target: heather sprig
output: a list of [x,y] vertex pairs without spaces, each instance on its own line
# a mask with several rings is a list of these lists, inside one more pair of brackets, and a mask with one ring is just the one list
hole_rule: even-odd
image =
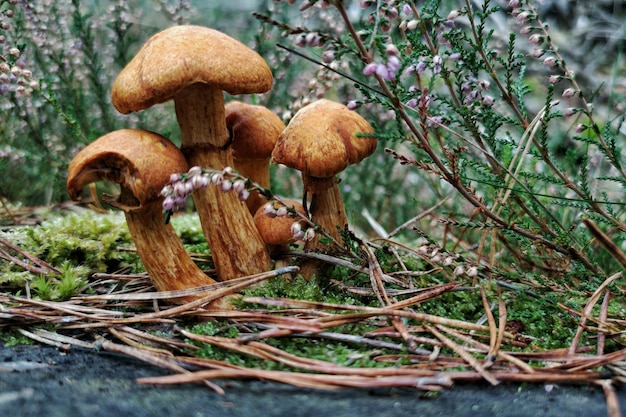
[[181,210],[185,207],[187,198],[195,191],[203,189],[211,185],[218,187],[224,192],[235,192],[240,200],[245,201],[253,190],[269,201],[263,207],[264,213],[271,217],[283,216],[294,217],[294,222],[291,229],[295,241],[313,240],[319,227],[306,216],[298,212],[281,198],[273,194],[271,190],[263,187],[240,174],[229,166],[221,170],[193,166],[185,173],[173,173],[168,184],[162,189],[161,194],[164,198],[163,203],[163,208],[166,224],[174,213]]

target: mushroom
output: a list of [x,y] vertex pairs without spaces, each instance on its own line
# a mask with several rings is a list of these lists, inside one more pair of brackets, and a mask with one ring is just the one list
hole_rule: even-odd
[[[349,165],[357,163],[374,152],[378,141],[370,137],[357,137],[357,133],[372,134],[373,130],[369,123],[359,115],[342,104],[325,99],[321,99],[301,109],[296,113],[280,136],[272,155],[273,161],[298,170],[302,173],[304,189],[304,202],[308,201],[308,212],[312,220],[331,236],[336,242],[343,243],[340,232],[347,224],[347,218],[336,176]],[[318,266],[316,262],[308,261],[301,266],[301,274],[309,279],[316,271]],[[323,250],[327,247],[316,239],[305,242],[305,250]]]
[[[261,56],[239,42],[220,32],[204,27],[186,25],[169,28],[151,37],[113,82],[111,97],[113,105],[124,114],[149,108],[154,105],[173,99],[181,135],[181,148],[190,166],[198,166],[220,170],[233,165],[231,144],[226,126],[223,91],[232,94],[263,93],[270,89],[273,81],[271,71]],[[219,279],[227,280],[268,270],[271,260],[254,224],[251,214],[236,193],[224,192],[214,185],[194,192],[193,196],[206,238],[211,250]]]
[[[283,206],[273,201],[269,201],[257,209],[254,215],[255,224],[264,242],[268,245],[270,254],[280,256],[281,253],[289,250],[289,244],[295,243],[298,239],[294,236],[294,231],[293,224],[300,221],[296,216],[292,215],[286,210],[284,214],[276,214]],[[283,200],[284,207],[289,207],[296,212],[305,215],[304,209],[301,203],[295,200]],[[267,205],[270,206],[268,210]]]
[[[165,224],[163,215],[161,190],[168,183],[171,173],[185,171],[188,164],[178,148],[167,139],[153,132],[133,129],[122,129],[110,133],[101,137],[80,151],[73,159],[68,168],[67,190],[72,200],[80,200],[83,189],[87,184],[103,180],[120,184],[120,195],[115,199],[110,195],[107,201],[111,205],[124,211],[128,227],[140,258],[157,291],[170,291],[194,288],[215,283],[215,281],[205,274],[192,260],[186,251],[171,224]],[[184,297],[174,301],[183,303],[195,297]]]
[[[267,202],[259,207],[254,215],[255,224],[262,238],[268,247],[269,252],[272,257],[276,259],[274,268],[278,269],[289,265],[290,260],[285,258],[283,254],[290,250],[289,245],[295,243],[300,239],[294,233],[294,223],[299,223],[302,221],[297,216],[290,213],[285,207],[289,207],[294,211],[305,216],[305,210],[301,203],[295,200],[287,199],[282,201],[282,205],[274,201]],[[284,214],[279,212],[284,210]],[[287,274],[286,278],[291,277]]]
[[[272,152],[280,134],[285,127],[281,119],[269,109],[263,106],[247,104],[239,101],[231,101],[225,105],[226,124],[231,136],[234,159],[234,168],[241,174],[265,188],[270,188],[270,162]],[[252,191],[246,202],[251,214],[253,214],[267,201],[256,191]]]

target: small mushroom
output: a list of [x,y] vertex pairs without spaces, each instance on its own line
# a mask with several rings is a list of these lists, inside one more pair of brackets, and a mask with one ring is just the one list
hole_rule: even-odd
[[[80,151],[72,160],[68,168],[67,190],[73,200],[80,200],[83,188],[88,184],[102,180],[120,184],[120,195],[115,199],[109,196],[108,203],[124,211],[128,227],[140,258],[157,291],[170,291],[188,289],[215,283],[215,281],[205,274],[192,260],[186,251],[171,224],[165,224],[163,215],[161,190],[168,183],[171,173],[186,171],[187,163],[179,149],[167,139],[153,132],[133,129],[125,129],[115,131],[101,137]],[[174,300],[178,302],[191,301],[195,297],[185,297]]]
[[[112,103],[122,114],[139,111],[173,99],[181,135],[181,148],[190,166],[219,169],[233,165],[231,144],[226,126],[223,91],[232,94],[264,93],[271,88],[273,80],[271,71],[261,56],[243,44],[220,32],[200,26],[184,25],[169,28],[151,37],[122,71],[114,81],[111,94]],[[218,277],[223,280],[254,274],[268,270],[270,263],[269,255],[254,225],[252,217],[244,202],[240,201],[236,193],[223,192],[218,187],[211,186],[194,192],[193,197],[216,268]]]
[[[252,105],[237,101],[231,101],[225,105],[226,124],[231,136],[234,155],[234,168],[241,174],[265,188],[270,188],[270,162],[272,152],[280,134],[285,127],[284,123],[275,113],[263,106]],[[256,191],[252,191],[250,197],[245,201],[252,215],[267,201]]]
[[[347,218],[336,176],[348,166],[359,162],[366,157],[372,154],[378,142],[372,137],[357,137],[357,133],[372,134],[373,130],[369,123],[359,115],[342,104],[325,99],[321,99],[299,110],[282,133],[272,155],[273,161],[298,170],[302,173],[304,188],[304,200],[309,202],[308,212],[312,220],[328,233],[338,242],[343,242],[340,232],[347,224]],[[317,270],[317,264],[313,262],[305,262],[301,267],[301,274],[309,279]],[[305,250],[323,250],[327,247],[316,239],[305,242]]]
[[[299,223],[303,221],[293,214],[293,211],[305,216],[305,210],[301,203],[295,200],[286,199],[282,200],[282,204],[272,201],[267,202],[259,207],[254,215],[255,224],[262,238],[268,247],[270,255],[276,259],[274,268],[278,269],[289,265],[290,261],[282,255],[290,249],[289,245],[298,242],[300,239],[294,233],[294,224]],[[287,207],[291,208],[292,212],[287,211]]]

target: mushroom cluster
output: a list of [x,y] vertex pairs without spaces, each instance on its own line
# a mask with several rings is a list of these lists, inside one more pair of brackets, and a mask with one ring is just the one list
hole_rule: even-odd
[[[341,104],[322,99],[300,110],[286,127],[279,117],[266,108],[235,101],[225,104],[223,92],[234,95],[268,92],[273,82],[271,71],[263,59],[248,47],[222,33],[205,27],[185,25],[169,28],[152,36],[114,80],[111,95],[112,104],[123,114],[140,111],[172,99],[181,135],[180,149],[163,136],[146,130],[123,129],[104,135],[86,147],[75,156],[68,169],[67,189],[71,198],[79,200],[86,184],[102,180],[120,184],[120,196],[105,198],[111,205],[124,211],[128,226],[140,257],[157,290],[162,291],[189,289],[216,282],[195,265],[167,219],[170,211],[163,206],[164,190],[180,190],[168,184],[190,168],[197,174],[210,170],[231,174],[231,167],[250,184],[254,183],[256,188],[249,193],[229,193],[209,181],[182,191],[176,198],[183,201],[187,193],[191,193],[216,269],[217,280],[222,281],[269,271],[273,258],[281,257],[290,244],[304,240],[307,250],[326,250],[310,233],[302,233],[302,224],[317,225],[341,244],[341,230],[348,226],[336,175],[346,167],[370,155],[376,147],[371,126],[361,117]],[[288,201],[289,207],[277,207],[265,198],[272,193],[255,191],[270,189],[270,164],[272,160],[301,171],[304,185],[303,203]],[[317,265],[310,265],[304,274],[307,278],[315,273]],[[195,297],[174,300],[185,303]]]

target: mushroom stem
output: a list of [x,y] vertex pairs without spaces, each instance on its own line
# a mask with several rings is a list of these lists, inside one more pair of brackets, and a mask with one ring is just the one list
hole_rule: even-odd
[[[326,232],[337,242],[342,243],[343,241],[340,231],[344,229],[348,222],[341,194],[338,185],[338,180],[335,176],[327,178],[304,177],[304,181],[305,192],[310,202],[308,209],[311,218]],[[305,249],[312,250],[327,246],[319,243],[318,239],[312,239],[305,244]]]
[[[271,262],[268,252],[254,224],[252,216],[244,202],[240,201],[236,193],[222,191],[213,184],[204,189],[194,191],[193,197],[207,242],[211,250],[219,279],[227,280],[243,276],[251,275],[269,270]],[[226,125],[223,95],[221,91],[204,84],[195,83],[187,87],[175,97],[176,112],[182,139],[181,148],[190,166],[198,166],[220,170],[228,166],[233,166],[233,157]]]
[[[126,221],[138,254],[157,291],[171,291],[188,289],[211,284],[216,282],[205,274],[193,261],[185,250],[173,227],[164,224],[161,201],[155,201],[149,203],[140,209],[128,209],[124,210]],[[175,299],[176,303],[184,303],[195,300],[198,295]],[[122,188],[122,197],[126,189]]]

